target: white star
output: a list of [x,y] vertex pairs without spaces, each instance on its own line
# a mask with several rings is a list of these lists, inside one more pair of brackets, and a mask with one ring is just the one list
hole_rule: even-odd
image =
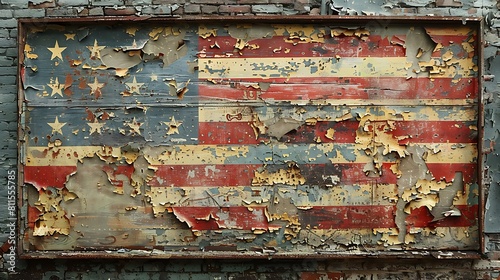
[[67,124],[65,123],[60,123],[57,116],[56,115],[55,121],[52,123],[48,123],[48,125],[52,127],[52,134],[58,133],[62,135],[63,135],[62,131],[62,127]]
[[136,77],[134,75],[133,82],[131,83],[126,83],[131,93],[135,93],[140,94],[140,87],[141,87],[145,84],[143,83],[137,83]]
[[89,134],[91,134],[95,132],[99,134],[101,134],[101,130],[104,125],[104,123],[100,123],[96,121],[90,123],[86,123],[90,126],[90,129]]
[[51,96],[54,96],[56,94],[61,95],[59,96],[63,97],[62,90],[64,88],[63,84],[60,84],[58,80],[58,76],[57,78],[56,76],[55,81],[52,81],[52,79],[51,79],[51,83],[47,84],[52,90]]
[[96,39],[93,46],[87,46],[87,47],[90,51],[91,52],[90,56],[91,58],[94,57],[100,58],[100,50],[104,49],[106,47],[102,46],[98,46],[98,43]]
[[95,78],[94,76],[94,82],[92,83],[88,83],[88,85],[91,89],[91,94],[94,94],[96,97],[97,99],[100,95],[100,90],[104,85],[104,83],[99,83],[96,76]]
[[140,126],[142,126],[142,124],[136,121],[136,120],[135,116],[132,121],[129,123],[125,123],[132,129],[130,130],[132,133],[136,133],[140,135],[141,135],[140,130]]
[[176,121],[174,116],[172,116],[170,122],[164,122],[164,124],[168,126],[167,135],[175,134],[179,134],[179,130],[178,129],[182,122],[178,122]]
[[62,53],[66,48],[67,47],[59,47],[58,41],[56,39],[55,46],[52,48],[47,48],[51,53],[52,51],[51,60],[53,60],[53,59],[58,57],[62,60],[63,60]]

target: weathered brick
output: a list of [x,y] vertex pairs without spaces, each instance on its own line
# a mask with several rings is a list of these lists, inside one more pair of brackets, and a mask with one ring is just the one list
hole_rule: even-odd
[[125,0],[125,5],[135,6],[144,5],[149,5],[153,4],[153,0]]
[[222,5],[219,7],[219,11],[220,13],[239,14],[250,13],[251,11],[251,6],[249,5]]
[[47,9],[46,12],[46,16],[49,17],[59,17],[74,16],[78,16],[78,10],[75,8],[56,8],[52,9]]
[[89,0],[57,0],[57,2],[58,6],[63,7],[67,7],[84,6],[89,5]]
[[0,85],[12,85],[16,83],[16,76],[0,76]]
[[443,16],[449,16],[450,14],[450,8],[434,8],[418,7],[417,9],[418,13],[424,15]]
[[186,3],[186,0],[178,0],[180,1],[172,0],[153,0],[153,5],[160,5],[177,4],[182,4]]
[[11,18],[13,17],[13,13],[12,10],[8,10],[4,9],[6,10],[0,10],[0,17],[1,19],[6,18]]
[[13,38],[17,38],[18,36],[18,34],[17,29],[10,29],[9,31],[8,29],[9,35],[7,37]]
[[17,40],[14,38],[0,38],[0,44],[2,47],[9,48],[16,47],[17,45]]
[[153,7],[146,7],[141,10],[142,14],[145,15],[172,15],[173,12],[179,8],[179,5],[175,4],[171,4],[173,5],[164,5]]
[[11,47],[12,48],[7,48],[6,51],[5,55],[8,57],[17,57],[18,53],[18,52],[17,48]]
[[18,10],[14,10],[13,12],[13,16],[16,18],[36,18],[45,17],[45,9],[20,9]]
[[137,12],[135,8],[133,7],[117,7],[115,8],[104,8],[104,14],[110,16],[126,16],[133,15]]
[[0,29],[0,38],[9,38],[10,36],[10,31],[7,29]]
[[266,4],[270,3],[269,0],[237,0],[237,4],[243,5],[248,4]]
[[396,15],[403,14],[413,14],[417,13],[417,8],[411,7],[413,8],[392,8],[391,11],[393,13]]
[[252,12],[258,14],[279,14],[283,12],[283,6],[276,4],[270,4],[268,5],[253,5],[252,8]]
[[0,57],[0,66],[14,66],[13,64],[14,60],[13,58],[5,57]]
[[281,4],[283,5],[288,4],[292,4],[296,2],[295,0],[269,0],[269,2],[267,3],[274,4]]
[[55,0],[50,0],[52,1],[30,1],[29,4],[29,8],[32,9],[42,9],[51,8],[55,8],[56,6]]
[[102,16],[104,15],[104,11],[102,7],[96,7],[88,9],[89,15],[90,16]]
[[302,3],[298,1],[294,4],[294,10],[298,12],[299,13],[308,13],[310,10],[310,5],[305,3]]
[[124,4],[123,0],[91,0],[91,5],[96,6],[123,6]]
[[12,8],[28,8],[28,1],[24,0],[1,0],[0,3],[11,7]]
[[0,93],[0,103],[10,102],[14,102],[16,98],[16,86],[14,85],[0,85],[0,89],[2,93],[1,95]]
[[454,279],[454,276],[452,272],[451,271],[443,272],[424,271],[420,273],[421,277],[420,279],[425,280],[437,279],[444,280],[450,280]]
[[201,12],[204,14],[214,14],[218,13],[219,6],[217,5],[201,5]]
[[193,4],[227,4],[225,0],[190,0],[190,3]]
[[461,1],[457,0],[436,0],[435,5],[438,7],[462,7],[463,5],[463,3]]
[[319,8],[312,8],[309,14],[310,15],[320,15],[321,13],[321,9]]
[[1,19],[0,22],[0,28],[16,28],[17,26],[17,20],[12,18],[10,19]]
[[176,15],[181,16],[185,14],[184,10],[184,6],[179,6],[179,8],[178,8],[174,11],[173,11],[172,15]]
[[185,5],[184,6],[184,13],[188,14],[201,13],[201,6],[197,4],[187,4]]
[[89,12],[88,8],[84,7],[77,7],[76,10],[77,8],[78,16],[80,17],[84,17],[89,16]]

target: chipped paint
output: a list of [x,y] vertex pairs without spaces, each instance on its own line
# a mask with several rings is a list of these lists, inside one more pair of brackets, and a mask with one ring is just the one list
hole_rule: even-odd
[[[181,255],[188,251],[285,255],[291,253],[304,256],[325,253],[431,249],[439,250],[476,248],[478,235],[478,86],[477,46],[475,28],[443,29],[427,26],[391,25],[379,30],[368,26],[300,25],[296,24],[162,25],[128,23],[123,26],[68,26],[28,33],[24,47],[22,96],[26,103],[22,160],[26,198],[26,222],[23,226],[23,251],[27,253],[92,250],[97,253],[124,248],[135,250],[162,249],[165,255]],[[79,31],[79,41],[65,39]],[[67,237],[65,243],[57,241],[63,235]]]

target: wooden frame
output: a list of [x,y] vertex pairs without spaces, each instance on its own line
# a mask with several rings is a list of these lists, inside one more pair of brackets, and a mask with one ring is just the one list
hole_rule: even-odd
[[19,87],[20,254],[26,258],[79,257],[227,258],[380,257],[421,257],[476,258],[482,250],[483,199],[481,146],[483,113],[481,96],[482,36],[480,19],[445,18],[331,17],[290,17],[286,24],[278,17],[150,19],[58,19],[45,22],[20,20]]

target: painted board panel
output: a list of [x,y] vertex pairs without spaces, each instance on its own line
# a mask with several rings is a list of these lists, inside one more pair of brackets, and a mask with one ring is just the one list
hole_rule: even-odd
[[21,49],[24,56],[20,66],[22,110],[20,167],[22,172],[23,253],[93,252],[97,255],[120,251],[130,258],[139,252],[165,256],[308,256],[322,254],[362,254],[400,250],[475,250],[479,249],[478,124],[479,105],[477,28],[465,25],[435,27],[414,22],[384,26],[333,24],[277,24],[166,21],[145,23],[136,22],[26,26]]

